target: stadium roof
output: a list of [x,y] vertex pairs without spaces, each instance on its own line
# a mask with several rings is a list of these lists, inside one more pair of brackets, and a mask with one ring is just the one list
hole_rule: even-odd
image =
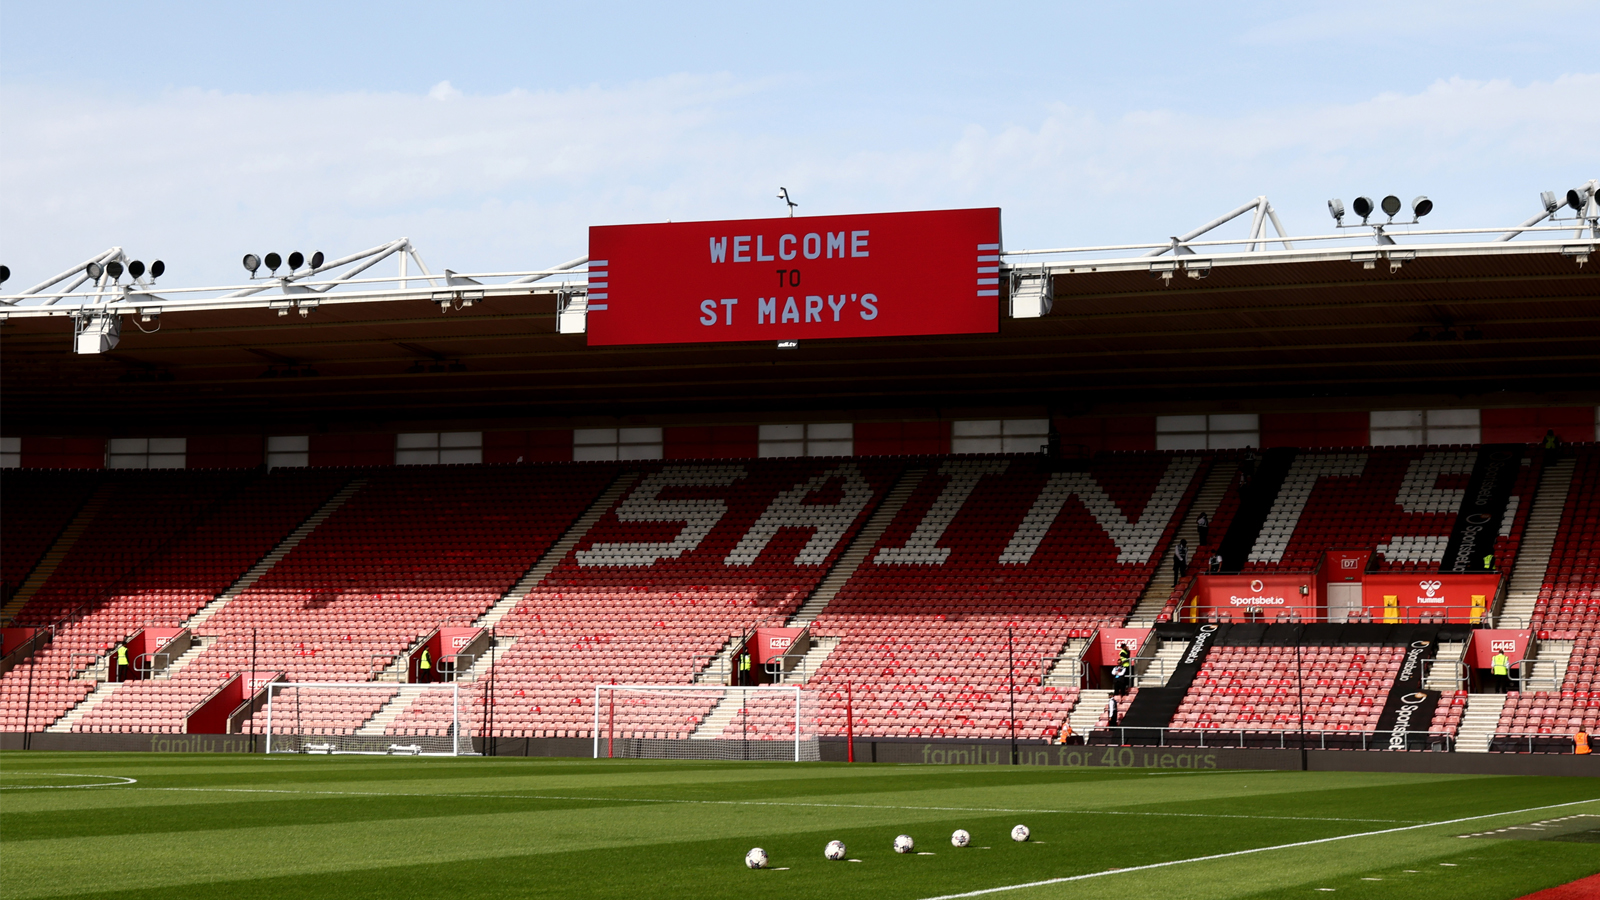
[[[1536,230],[1529,240],[1345,245],[1300,238],[1267,240],[1259,226],[1242,252],[1206,240],[1070,251],[1018,251],[1005,255],[1012,270],[1050,272],[1055,308],[1039,319],[1003,317],[997,334],[817,341],[786,351],[767,342],[588,348],[584,335],[557,332],[558,304],[583,295],[581,259],[558,271],[432,276],[347,281],[318,295],[314,280],[285,285],[283,292],[181,300],[178,292],[133,291],[46,306],[26,303],[0,309],[0,370],[8,433],[123,433],[178,428],[362,428],[400,422],[546,420],[552,425],[617,420],[731,420],[783,411],[798,415],[1041,407],[1063,412],[1194,402],[1222,405],[1287,399],[1497,394],[1586,402],[1600,401],[1600,260],[1587,264],[1600,241]],[[74,321],[105,313],[124,314],[120,342],[106,353],[73,353]]]

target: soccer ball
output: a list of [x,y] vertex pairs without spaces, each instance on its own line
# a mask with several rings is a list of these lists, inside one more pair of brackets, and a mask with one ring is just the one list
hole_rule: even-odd
[[1019,824],[1011,830],[1011,837],[1014,841],[1021,842],[1025,842],[1029,840],[1030,835],[1030,831],[1027,826]]
[[825,849],[825,858],[836,861],[844,859],[847,854],[847,850],[846,845],[841,841],[835,840],[829,842]]
[[903,854],[912,852],[915,846],[913,838],[909,835],[901,834],[895,838],[893,845],[895,852]]
[[768,864],[768,856],[766,852],[763,848],[757,847],[752,849],[746,854],[745,861],[746,866],[751,869],[760,869],[765,868]]
[[958,829],[951,835],[951,844],[956,847],[966,847],[970,842],[970,835],[966,830]]

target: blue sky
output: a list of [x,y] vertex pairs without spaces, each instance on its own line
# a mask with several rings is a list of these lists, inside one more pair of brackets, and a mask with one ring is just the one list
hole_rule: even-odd
[[1437,228],[1512,224],[1537,211],[1537,194],[1600,177],[1600,55],[1592,50],[1599,3],[1060,4],[989,7],[941,4],[423,4],[7,3],[0,4],[0,249],[18,289],[114,243],[143,258],[164,257],[177,285],[236,282],[241,253],[320,249],[336,255],[408,234],[433,268],[480,271],[546,266],[584,253],[588,224],[781,215],[777,186],[788,186],[804,214],[1000,205],[1008,248],[1161,240],[1265,193],[1294,233],[1327,231],[1327,197],[1429,194]]

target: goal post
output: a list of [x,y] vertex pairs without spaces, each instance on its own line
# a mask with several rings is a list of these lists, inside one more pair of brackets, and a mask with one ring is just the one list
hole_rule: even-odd
[[592,733],[594,758],[620,757],[627,758],[790,761],[815,761],[820,759],[814,694],[796,685],[771,685],[761,686],[610,684],[595,686]]
[[460,686],[455,683],[427,684],[402,684],[390,682],[334,682],[312,683],[274,682],[268,686],[265,713],[266,752],[389,755],[457,756],[473,754],[472,728],[463,713]]

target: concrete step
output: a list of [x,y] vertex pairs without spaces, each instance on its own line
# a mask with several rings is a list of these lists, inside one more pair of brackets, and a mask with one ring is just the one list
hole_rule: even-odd
[[1509,627],[1529,628],[1540,589],[1548,568],[1554,540],[1558,532],[1574,472],[1575,460],[1565,459],[1556,462],[1542,472],[1508,584],[1506,596],[1498,618]]
[[1100,716],[1104,711],[1112,695],[1111,690],[1089,689],[1080,692],[1079,698],[1067,718],[1073,734],[1086,738],[1092,731]]
[[1082,683],[1079,657],[1088,640],[1083,638],[1070,638],[1055,661],[1042,680],[1042,686],[1052,686],[1058,688],[1076,688]]
[[814,638],[815,646],[809,649],[797,666],[783,676],[783,684],[804,684],[819,670],[829,656],[842,642],[841,638],[834,636],[818,636]]
[[1487,752],[1501,715],[1506,698],[1503,694],[1471,694],[1468,698],[1456,739],[1456,752]]
[[107,699],[126,682],[103,682],[86,697],[52,724],[45,729],[47,733],[64,733],[71,732],[74,725]]
[[493,628],[531,591],[560,564],[582,538],[640,477],[638,472],[624,472],[591,505],[585,512],[515,585],[473,623],[476,627]]
[[691,735],[691,739],[708,740],[719,738],[733,718],[742,707],[743,691],[729,690],[718,702],[712,710]]
[[[1238,463],[1218,462],[1211,468],[1184,519],[1174,540],[1185,539],[1195,557],[1191,562],[1191,569],[1196,563],[1203,568],[1206,560],[1199,559],[1200,545],[1197,523],[1198,517],[1203,511],[1212,521],[1238,468]],[[1129,618],[1129,622],[1152,622],[1161,613],[1170,597],[1172,589],[1173,560],[1170,552],[1160,561],[1152,578],[1135,609]],[[1208,536],[1214,546],[1222,537],[1214,527]]]
[[228,603],[246,590],[263,576],[367,483],[366,478],[355,478],[346,484],[225,591],[185,621],[184,626],[193,632],[218,613]]
[[855,573],[925,475],[926,469],[914,469],[904,473],[858,533],[855,538],[814,592],[787,621],[785,627],[801,627],[814,621]]

